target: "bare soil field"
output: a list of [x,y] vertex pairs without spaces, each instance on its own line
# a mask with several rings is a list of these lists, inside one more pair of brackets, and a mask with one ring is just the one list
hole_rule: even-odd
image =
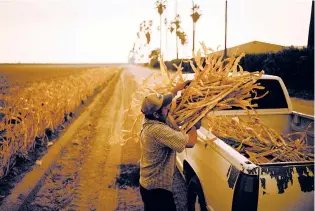
[[50,80],[58,78],[67,77],[74,74],[78,74],[82,71],[95,66],[86,67],[86,66],[62,65],[52,65],[30,64],[0,64],[0,92],[5,90],[10,87],[15,86],[25,86],[31,83],[42,81]]
[[314,116],[314,100],[306,100],[292,97],[291,100],[293,108],[293,110],[313,116]]
[[79,73],[87,69],[101,67],[98,65],[70,65],[72,64],[67,65],[59,64],[61,65],[55,64],[48,65],[44,64],[0,64],[0,68],[1,78],[5,78],[10,84],[18,83],[19,84],[31,83],[39,81],[48,80],[62,77],[66,77],[73,74]]

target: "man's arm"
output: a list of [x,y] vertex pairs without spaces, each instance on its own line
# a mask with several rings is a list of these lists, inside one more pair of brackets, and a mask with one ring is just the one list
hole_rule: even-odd
[[179,153],[183,151],[184,150],[189,138],[188,134],[185,134],[179,131],[173,129],[167,125],[161,124],[156,124],[150,127],[150,136],[156,140],[159,145],[168,147],[174,150]]
[[201,125],[201,123],[202,119],[200,119],[187,133],[189,137],[188,143],[186,144],[186,148],[190,148],[194,147],[195,143],[196,145],[197,137],[197,130],[200,129]]
[[187,135],[188,133],[189,139],[187,145],[186,143],[186,148],[193,148],[196,143],[197,139],[197,131],[195,126],[194,126],[188,131]]
[[150,128],[150,133],[152,137],[156,140],[158,144],[161,144],[170,148],[178,152],[178,153],[182,152],[185,148],[192,148],[196,144],[197,138],[197,132],[196,130],[200,128],[201,123],[200,125],[201,120],[198,122],[185,134],[179,131],[177,131],[166,125],[162,124],[157,124],[151,127]]

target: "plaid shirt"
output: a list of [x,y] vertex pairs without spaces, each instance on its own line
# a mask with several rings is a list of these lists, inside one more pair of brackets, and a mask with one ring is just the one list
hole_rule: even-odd
[[154,120],[145,119],[142,126],[141,130],[140,141],[141,152],[140,167],[140,182],[141,186],[147,189],[153,189],[160,188],[165,189],[172,192],[173,179],[175,170],[176,152],[182,152],[185,148],[185,146],[188,142],[188,135],[173,129],[166,124],[158,121]]

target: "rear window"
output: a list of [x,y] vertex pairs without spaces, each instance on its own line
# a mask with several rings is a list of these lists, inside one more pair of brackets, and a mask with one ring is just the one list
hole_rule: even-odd
[[[252,101],[252,104],[258,104],[258,107],[255,107],[255,109],[273,109],[288,108],[287,102],[284,93],[280,84],[278,80],[259,79],[257,82],[258,83],[262,86],[266,88],[262,90],[256,90],[258,95],[259,96],[263,95],[266,91],[270,91],[267,95],[260,99]],[[239,110],[242,108],[236,107],[231,107],[233,108],[227,110]],[[254,94],[251,96],[254,97]]]

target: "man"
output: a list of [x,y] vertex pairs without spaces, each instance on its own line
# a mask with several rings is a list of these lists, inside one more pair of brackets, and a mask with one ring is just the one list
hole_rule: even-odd
[[176,152],[181,152],[186,148],[190,148],[195,145],[197,137],[196,129],[200,129],[200,122],[194,126],[185,134],[170,127],[166,122],[170,104],[178,91],[183,90],[189,81],[177,85],[170,94],[165,95],[153,94],[148,95],[143,101],[141,110],[145,117],[141,130],[140,139],[141,154],[140,165],[140,191],[144,206],[144,211],[176,211],[172,190],[173,179],[175,168]]

